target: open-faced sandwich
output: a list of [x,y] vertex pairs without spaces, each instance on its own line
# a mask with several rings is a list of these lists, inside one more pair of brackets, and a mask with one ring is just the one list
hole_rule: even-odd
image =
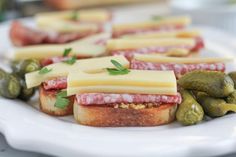
[[130,34],[122,36],[122,38],[127,38],[131,40],[134,39],[147,39],[170,38],[192,38],[194,39],[196,43],[194,49],[193,47],[192,51],[198,51],[200,49],[204,48],[204,42],[202,37],[201,36],[200,32],[196,30],[190,30],[182,29],[180,30],[173,30],[163,31],[155,32],[151,32],[136,34]]
[[163,54],[171,56],[188,56],[200,51],[201,48],[197,49],[196,48],[196,42],[194,39],[190,38],[183,39],[181,38],[162,38],[158,39],[112,39],[107,41],[107,50],[109,54],[114,55],[123,55],[129,59],[133,58],[134,54]]
[[102,33],[97,35],[96,35],[85,38],[81,40],[76,41],[69,43],[57,45],[57,44],[35,45],[18,48],[15,48],[13,53],[13,57],[15,60],[30,59],[36,59],[40,60],[41,65],[44,66],[55,63],[65,61],[67,61],[86,58],[90,58],[104,56],[106,53],[106,48],[104,44],[111,34],[107,33]]
[[115,38],[121,37],[125,35],[141,34],[148,33],[152,33],[162,31],[167,31],[179,29],[183,29],[191,23],[191,19],[189,17],[185,16],[178,16],[174,17],[166,17],[156,18],[152,20],[148,21],[132,23],[116,24],[114,24],[112,28],[113,36]]
[[101,127],[102,126],[155,126],[170,123],[175,119],[175,113],[177,108],[177,104],[181,103],[181,97],[177,92],[176,78],[172,71],[156,71],[134,70],[129,70],[123,67],[118,70],[112,69],[108,69],[108,71],[93,74],[83,73],[85,72],[70,73],[68,77],[68,81],[67,94],[70,96],[75,94],[74,112],[74,116],[77,122],[84,125],[97,126]]
[[11,26],[10,31],[10,38],[12,42],[15,46],[20,46],[33,45],[53,43],[57,44],[66,43],[86,37],[103,31],[104,24],[110,20],[111,16],[110,12],[103,10],[82,10],[78,11],[68,11],[64,12],[46,13],[39,14],[35,17],[38,28],[36,29],[25,26],[19,21],[14,21]]
[[109,60],[116,60],[123,66],[129,68],[129,62],[122,56],[108,56],[110,57],[105,57],[90,59],[83,59],[76,61],[72,64],[64,63],[66,62],[57,63],[46,66],[40,70],[30,73],[25,74],[26,84],[29,89],[30,88],[40,86],[40,92],[39,96],[40,104],[40,109],[44,112],[56,116],[60,116],[69,115],[73,113],[72,108],[74,101],[74,96],[67,97],[66,91],[67,85],[67,75],[70,73],[79,73],[79,71],[83,71],[89,73],[94,73],[99,72],[107,68],[114,68],[114,65]]

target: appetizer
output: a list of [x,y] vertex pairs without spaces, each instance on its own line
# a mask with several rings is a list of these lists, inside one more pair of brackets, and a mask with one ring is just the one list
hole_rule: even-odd
[[40,109],[44,112],[51,115],[58,116],[62,116],[69,115],[73,113],[72,108],[74,101],[74,96],[67,97],[66,91],[67,85],[67,76],[70,72],[73,73],[78,73],[80,70],[85,72],[92,73],[100,72],[106,68],[114,68],[114,65],[109,60],[118,60],[121,65],[125,67],[129,67],[129,62],[122,56],[112,56],[108,57],[104,57],[91,59],[82,59],[78,61],[75,60],[73,64],[69,64],[65,62],[57,63],[46,66],[40,70],[30,73],[25,74],[26,84],[29,89],[30,88],[40,86],[40,92],[39,96],[40,102]]
[[[36,29],[25,26],[19,21],[13,21],[10,30],[10,38],[13,44],[16,46],[36,45],[41,44],[57,44],[66,43],[86,37],[103,31],[103,24],[110,19],[110,15],[107,11],[103,10],[90,10],[86,11],[82,11],[63,13],[46,13],[36,16],[36,21],[39,27]],[[81,17],[81,22],[80,20]]]
[[193,47],[192,51],[196,51],[200,49],[204,48],[204,42],[199,31],[195,30],[171,30],[167,31],[151,32],[150,32],[138,34],[125,35],[121,37],[123,38],[134,39],[140,38],[143,39],[167,38],[191,38],[195,39],[196,43],[194,49]]
[[73,56],[76,59],[88,58],[97,57],[105,55],[106,51],[104,44],[109,37],[111,35],[108,33],[104,33],[92,36],[91,36],[78,41],[70,42],[72,43],[62,44],[58,45],[54,44],[28,46],[19,48],[15,48],[13,53],[13,57],[15,60],[28,59],[32,59],[32,58],[40,60],[42,66],[48,65],[50,64],[68,60],[68,59],[72,59]]
[[68,83],[67,92],[68,96],[75,95],[74,108],[74,116],[78,124],[103,127],[102,126],[110,127],[113,126],[117,127],[124,126],[155,126],[170,123],[175,119],[175,113],[177,106],[181,101],[181,97],[179,93],[177,93],[177,88],[175,76],[172,71],[156,71],[134,70],[128,70],[123,67],[118,73],[115,69],[93,74],[83,73],[85,72],[70,73],[68,76]]
[[233,59],[227,58],[205,58],[201,57],[197,58],[181,57],[169,57],[157,55],[153,55],[149,54],[150,55],[140,54],[135,54],[133,59],[132,59],[130,64],[131,68],[131,69],[150,70],[173,70],[177,78],[179,78],[186,73],[197,70],[220,71],[223,72],[225,71],[225,63],[230,61]]
[[[174,57],[176,53],[177,57],[179,53],[183,56],[187,56],[194,53],[199,51],[200,49],[196,50],[196,43],[194,39],[188,38],[190,39],[170,38],[165,38],[161,39],[112,39],[107,41],[107,50],[109,54],[116,55],[123,55],[129,59],[133,58],[134,54],[165,54],[174,55]],[[195,49],[194,50],[194,51],[191,50]]]
[[174,17],[166,17],[156,18],[152,20],[143,22],[132,23],[118,24],[113,25],[112,30],[114,39],[125,35],[136,34],[141,34],[162,31],[166,31],[179,29],[183,29],[191,23],[191,19],[189,17],[185,16],[178,16]]

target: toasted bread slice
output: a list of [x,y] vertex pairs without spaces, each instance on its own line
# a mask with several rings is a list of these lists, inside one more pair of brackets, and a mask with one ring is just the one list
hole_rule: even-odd
[[177,108],[177,104],[169,104],[161,105],[160,107],[156,107],[143,109],[127,109],[108,107],[89,106],[79,105],[75,100],[74,107],[74,117],[75,119],[79,124],[100,127],[112,127],[133,126],[156,126],[166,124],[172,122],[175,118],[175,113]]
[[40,106],[40,110],[45,113],[54,116],[62,116],[71,115],[73,114],[73,110],[74,96],[70,96],[69,99],[69,105],[63,109],[55,107],[56,97],[56,91],[46,91],[42,85],[39,89],[39,94]]

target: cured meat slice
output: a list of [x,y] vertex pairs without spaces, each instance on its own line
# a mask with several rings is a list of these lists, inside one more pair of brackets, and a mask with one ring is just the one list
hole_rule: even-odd
[[159,63],[145,62],[136,60],[132,60],[130,65],[131,69],[148,70],[173,70],[177,78],[179,78],[184,74],[191,71],[198,70],[205,70],[216,71],[220,71],[224,72],[225,70],[225,64],[223,63],[209,63],[191,64],[183,64],[165,63]]
[[179,93],[176,95],[164,95],[144,94],[120,94],[100,93],[86,93],[84,94],[77,94],[76,96],[78,104],[83,105],[98,105],[124,103],[136,103],[134,104],[141,103],[146,103],[165,104],[177,104],[181,103],[181,97]]
[[43,84],[44,89],[47,90],[53,90],[66,89],[67,87],[67,77],[59,77],[57,78],[45,81]]

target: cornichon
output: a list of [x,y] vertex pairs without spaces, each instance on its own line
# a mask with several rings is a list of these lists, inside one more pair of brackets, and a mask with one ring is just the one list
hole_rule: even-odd
[[189,91],[185,90],[181,90],[180,92],[182,96],[183,100],[181,104],[180,104],[176,114],[177,121],[184,125],[191,125],[196,124],[202,121],[202,120],[204,116],[204,112],[200,104],[195,100],[193,96]]
[[178,80],[178,84],[185,89],[200,91],[205,92],[211,96],[220,98],[222,97],[226,97],[231,94],[234,90],[234,83],[232,79],[229,76],[222,72],[210,71],[195,71],[187,73]]
[[20,81],[21,89],[19,96],[17,97],[22,100],[27,101],[34,95],[35,91],[35,89],[33,88],[27,88],[26,84],[24,79],[20,78],[19,77]]
[[23,78],[25,74],[31,72],[39,70],[41,66],[40,65],[39,61],[34,59],[27,59],[25,60],[16,61],[12,62],[11,66],[13,71],[13,73],[14,73]]
[[235,89],[236,87],[236,72],[230,72],[228,75],[230,76],[234,83]]
[[235,91],[232,93],[227,97],[225,98],[227,99],[225,99],[227,103],[236,104],[236,91]]
[[18,78],[11,74],[5,73],[5,75],[1,75],[0,80],[0,95],[7,98],[11,98],[12,99],[17,98],[20,93],[21,88],[20,83],[18,79]]
[[202,106],[205,113],[209,116],[213,118],[215,117],[219,117],[223,116],[227,113],[231,111],[234,112],[236,112],[236,104],[232,104],[226,103],[227,102],[223,99],[219,98],[215,98],[210,96],[205,93],[201,92],[199,92],[196,94],[197,100],[201,105]]

